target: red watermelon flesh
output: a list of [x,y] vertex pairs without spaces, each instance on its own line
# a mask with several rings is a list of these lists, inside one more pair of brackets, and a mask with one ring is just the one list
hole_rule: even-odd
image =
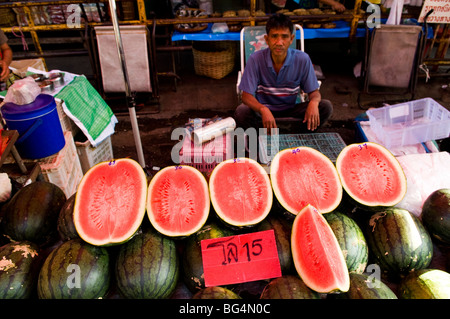
[[210,177],[209,181],[211,201],[218,216],[226,223],[233,226],[250,226],[261,222],[269,213],[272,206],[273,198],[273,194],[269,178],[267,173],[261,165],[254,160],[247,158],[236,158],[224,161],[215,167]]
[[291,247],[294,264],[299,275],[308,287],[320,293],[327,293],[340,291],[345,292],[349,290],[350,280],[348,270],[344,257],[337,240],[331,228],[326,220],[318,210],[310,205],[308,205],[299,212],[294,221],[291,236]]
[[208,218],[210,206],[210,201],[207,180],[196,168],[182,165],[183,166],[170,166],[163,169],[153,176],[148,188],[147,205],[147,213],[151,223],[159,232],[165,235],[173,237],[179,237],[188,236],[199,230],[204,224]]
[[339,204],[342,198],[342,186],[338,174],[334,165],[329,158],[322,153],[310,147],[299,147],[297,148],[287,149],[283,150],[276,154],[271,163],[270,176],[274,193],[280,203],[286,210],[295,215],[303,208],[309,204],[317,208],[322,214],[333,211]]
[[108,162],[99,163],[86,172],[81,181],[76,194],[73,216],[75,228],[82,239],[91,244],[101,246],[121,243],[126,241],[132,237],[141,225],[145,212],[147,184],[146,174],[138,163],[132,159],[124,158]]
[[347,145],[339,155],[336,161],[336,167],[341,179],[342,185],[346,192],[357,202],[363,205],[371,207],[378,206],[394,206],[402,200],[406,192],[406,178],[402,168],[397,159],[384,147],[378,144],[371,142]]

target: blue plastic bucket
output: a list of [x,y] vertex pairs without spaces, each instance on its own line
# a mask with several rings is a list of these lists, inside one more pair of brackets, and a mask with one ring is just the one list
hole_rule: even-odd
[[0,110],[7,125],[10,130],[17,130],[19,133],[19,137],[15,144],[16,147],[22,157],[32,159],[37,159],[46,157],[54,154],[60,151],[65,145],[64,135],[56,107],[56,103],[53,96],[45,94],[39,94],[34,102],[23,105],[17,105],[13,103],[5,103]]

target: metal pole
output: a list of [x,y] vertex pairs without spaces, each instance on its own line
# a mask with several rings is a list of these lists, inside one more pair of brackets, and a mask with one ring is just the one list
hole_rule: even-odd
[[124,77],[125,90],[127,99],[127,105],[129,110],[132,128],[137,151],[138,159],[139,162],[142,167],[145,168],[145,162],[141,142],[139,129],[136,116],[134,95],[131,92],[129,84],[129,77],[126,64],[121,36],[117,17],[116,8],[116,4],[115,0],[109,0],[111,15],[118,52],[119,60],[120,60]]

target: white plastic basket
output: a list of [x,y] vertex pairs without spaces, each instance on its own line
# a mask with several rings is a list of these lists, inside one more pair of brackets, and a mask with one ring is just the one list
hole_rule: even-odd
[[399,104],[392,105],[376,109],[371,109],[366,112],[369,118],[371,128],[379,140],[387,147],[396,147],[426,142],[432,140],[441,139],[449,137],[450,131],[450,112],[430,97]]
[[78,156],[80,160],[81,166],[83,173],[85,173],[94,165],[104,161],[108,161],[113,159],[113,152],[111,140],[111,136],[108,136],[105,140],[100,143],[97,147],[93,147],[89,141],[81,142],[77,141],[75,143]]

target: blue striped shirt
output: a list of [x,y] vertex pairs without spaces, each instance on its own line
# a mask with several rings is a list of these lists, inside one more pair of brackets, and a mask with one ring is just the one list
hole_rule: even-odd
[[278,74],[275,72],[269,49],[267,48],[253,53],[248,60],[239,87],[241,91],[244,91],[254,96],[262,104],[266,106],[273,111],[281,111],[291,108],[295,105],[298,94],[302,90],[307,93],[317,90],[319,86],[314,70],[313,65],[308,55],[303,51],[292,49],[288,50],[286,59]]

